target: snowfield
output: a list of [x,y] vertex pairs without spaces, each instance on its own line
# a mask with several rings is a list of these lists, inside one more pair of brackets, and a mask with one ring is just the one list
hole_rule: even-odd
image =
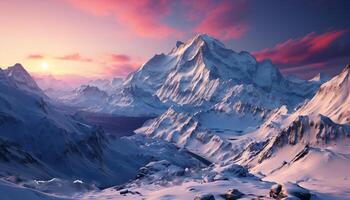
[[[236,52],[225,47],[220,41],[203,33],[185,42],[178,42],[169,53],[156,55],[125,79],[103,80],[92,81],[59,98],[51,99],[43,92],[20,64],[0,71],[0,199],[189,199],[202,200],[227,199],[350,199],[350,143],[350,65],[346,66],[337,76],[330,78],[320,74],[309,80],[300,80],[295,77],[284,77],[270,60],[259,62],[247,52]],[[116,137],[112,129],[119,126],[108,126],[108,134],[100,127],[84,120],[85,112],[96,112],[94,121],[99,122],[98,116],[125,116],[149,119],[135,130],[133,135],[125,137]],[[64,111],[62,104],[73,106],[77,113]]]

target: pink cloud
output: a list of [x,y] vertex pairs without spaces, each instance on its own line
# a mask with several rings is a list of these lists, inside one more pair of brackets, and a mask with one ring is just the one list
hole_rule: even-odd
[[86,62],[90,62],[94,61],[90,58],[83,57],[78,53],[73,53],[75,54],[70,54],[58,57],[54,57],[57,59],[62,60],[74,61]]
[[248,29],[248,25],[244,24],[245,17],[247,10],[247,0],[240,0],[234,1],[228,0],[224,0],[220,2],[211,1],[205,0],[207,1],[195,1],[188,3],[192,9],[187,10],[191,13],[189,16],[190,19],[196,19],[200,21],[198,25],[194,29],[195,32],[206,33],[213,36],[224,40],[235,39],[240,38]]
[[102,62],[99,63],[101,67],[101,74],[104,74],[110,77],[117,76],[125,76],[134,71],[140,66],[143,61],[144,60],[140,60],[140,58],[135,58],[125,54],[119,54],[112,53],[108,54],[103,58]]
[[172,0],[162,0],[158,1],[146,0],[131,0],[127,1],[119,0],[88,0],[90,1],[82,0],[66,0],[77,8],[97,16],[114,16],[119,23],[124,25],[138,35],[143,37],[160,38],[179,35],[179,31],[163,22],[161,21],[171,13]]
[[28,55],[27,58],[28,59],[43,59],[44,57],[44,55],[38,54],[30,54],[32,55]]
[[[170,0],[131,0],[127,1],[119,0],[66,0],[75,7],[86,12],[96,16],[111,16],[115,18],[119,24],[123,25],[130,31],[139,36],[158,39],[173,36],[178,37],[183,35],[188,32],[205,33],[224,40],[240,38],[248,29],[248,25],[244,22],[248,6],[246,0],[223,0],[219,1],[213,0],[203,0],[199,1],[191,0],[174,1]],[[169,18],[176,18],[177,25],[171,25]],[[180,28],[185,24],[191,25],[191,28]]]
[[125,76],[132,72],[136,70],[140,65],[138,64],[124,63],[126,64],[114,64],[110,66],[105,68],[104,70],[106,74],[113,76]]
[[317,34],[314,32],[308,34],[303,37],[294,39],[289,39],[286,41],[282,42],[271,48],[267,48],[256,52],[252,52],[259,62],[264,59],[270,59],[276,64],[283,68],[284,67],[295,67],[307,65],[314,66],[319,66],[318,62],[319,63],[324,63],[333,59],[341,58],[349,55],[350,51],[349,45],[342,45],[335,43],[339,38],[349,33],[349,30],[334,30],[336,31],[331,31],[320,34]]
[[120,63],[123,62],[129,62],[131,60],[129,56],[128,55],[120,54],[110,54],[109,57],[110,57],[112,61]]

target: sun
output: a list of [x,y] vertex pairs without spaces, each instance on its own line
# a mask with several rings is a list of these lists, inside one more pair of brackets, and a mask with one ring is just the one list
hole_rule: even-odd
[[44,70],[48,70],[49,68],[49,64],[46,62],[42,62],[41,64],[41,68]]

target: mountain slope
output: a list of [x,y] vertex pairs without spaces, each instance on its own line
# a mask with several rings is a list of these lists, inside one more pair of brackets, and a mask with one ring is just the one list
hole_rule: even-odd
[[276,67],[269,61],[257,62],[253,56],[246,52],[237,53],[224,47],[222,43],[206,35],[199,35],[185,43],[181,43],[167,55],[163,55],[158,59],[171,60],[173,65],[162,65],[160,79],[151,80],[148,72],[153,69],[153,65],[145,65],[139,70],[130,76],[127,85],[137,86],[143,80],[148,80],[151,84],[146,84],[147,92],[156,90],[156,94],[162,102],[173,106],[158,117],[143,126],[136,132],[157,138],[161,138],[175,143],[181,147],[188,147],[193,151],[204,156],[209,159],[220,161],[224,160],[242,150],[245,144],[253,140],[251,136],[244,137],[233,144],[232,138],[238,138],[243,135],[248,135],[252,132],[259,129],[262,124],[278,111],[280,107],[284,105],[291,111],[297,106],[313,95],[319,87],[319,83],[303,82],[293,82],[284,78]]
[[321,114],[330,117],[334,121],[340,123],[350,123],[350,65],[346,65],[346,66],[339,75],[335,76],[334,78],[322,85],[320,89],[314,97],[305,105],[295,113],[295,115],[310,114]]
[[[350,176],[343,167],[349,163],[350,153],[348,147],[350,134],[349,123],[349,65],[337,76],[320,86],[321,81],[298,81],[284,78],[274,66],[268,61],[259,63],[248,57],[246,53],[237,54],[231,51],[225,51],[220,43],[202,36],[198,36],[189,42],[181,44],[169,54],[173,53],[187,59],[173,67],[166,67],[164,71],[170,75],[149,85],[148,92],[155,85],[160,85],[156,90],[156,94],[162,102],[174,105],[161,115],[145,124],[137,133],[168,141],[202,156],[211,161],[225,166],[231,163],[235,163],[249,167],[252,172],[259,174],[267,180],[272,180],[282,183],[290,181],[298,182],[321,193],[321,187],[328,184],[334,184],[326,190],[339,189],[343,195],[349,180],[341,180],[342,173],[346,177]],[[324,173],[330,166],[339,169],[332,172]],[[137,71],[144,77],[149,76]],[[282,176],[285,172],[289,176]]]
[[349,181],[346,177],[350,176],[346,167],[350,161],[350,152],[348,147],[350,140],[350,126],[348,118],[349,109],[348,105],[349,93],[349,65],[347,65],[340,74],[336,76],[331,80],[323,84],[314,97],[293,113],[285,116],[279,115],[274,116],[271,120],[267,121],[258,129],[254,133],[257,139],[246,146],[244,150],[235,158],[235,162],[249,167],[253,173],[263,175],[264,180],[281,182],[291,181],[302,183],[301,185],[320,193],[327,191],[331,193],[336,193],[346,195],[341,198],[347,198],[346,193]]
[[13,66],[11,66],[1,71],[1,79],[3,80],[7,79],[7,83],[16,88],[20,90],[32,93],[34,93],[44,98],[46,98],[46,96],[43,92],[38,86],[34,80],[21,64],[17,63]]
[[[36,90],[35,84],[29,85],[25,82],[19,85],[16,79],[9,78],[7,75],[8,70],[0,70],[0,149],[1,153],[0,160],[0,175],[5,177],[9,176],[13,176],[17,177],[21,180],[47,180],[55,177],[69,180],[82,179],[90,184],[93,183],[99,186],[104,186],[112,184],[117,184],[127,180],[135,175],[138,168],[146,163],[149,157],[140,160],[140,156],[131,156],[126,154],[123,150],[138,148],[131,141],[127,147],[119,149],[111,149],[109,143],[100,128],[91,126],[84,123],[63,112],[41,96],[41,91]],[[121,147],[128,142],[127,140],[116,145]],[[30,83],[31,76],[26,72],[28,75],[25,80]]]

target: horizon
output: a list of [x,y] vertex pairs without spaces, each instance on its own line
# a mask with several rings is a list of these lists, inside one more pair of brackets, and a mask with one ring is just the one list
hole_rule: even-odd
[[[237,52],[246,51],[256,57],[258,61],[270,58],[284,75],[295,75],[303,79],[311,78],[320,72],[333,76],[338,73],[350,61],[350,21],[345,19],[350,18],[350,14],[346,11],[349,1],[334,0],[331,4],[326,1],[305,2],[299,1],[269,1],[265,2],[240,0],[234,2],[223,0],[206,0],[200,4],[195,1],[162,1],[158,4],[151,1],[133,1],[128,4],[118,1],[105,0],[101,1],[61,0],[52,0],[41,2],[32,0],[26,1],[1,1],[2,14],[5,18],[0,19],[2,36],[1,43],[0,66],[6,67],[18,62],[23,64],[29,72],[36,77],[52,75],[58,79],[68,82],[82,82],[95,79],[110,79],[114,77],[124,77],[138,68],[155,54],[171,52],[177,41],[186,41],[198,34],[204,33],[220,40],[228,48]],[[291,7],[298,10],[298,14],[293,13]],[[276,10],[281,11],[276,19]]]

